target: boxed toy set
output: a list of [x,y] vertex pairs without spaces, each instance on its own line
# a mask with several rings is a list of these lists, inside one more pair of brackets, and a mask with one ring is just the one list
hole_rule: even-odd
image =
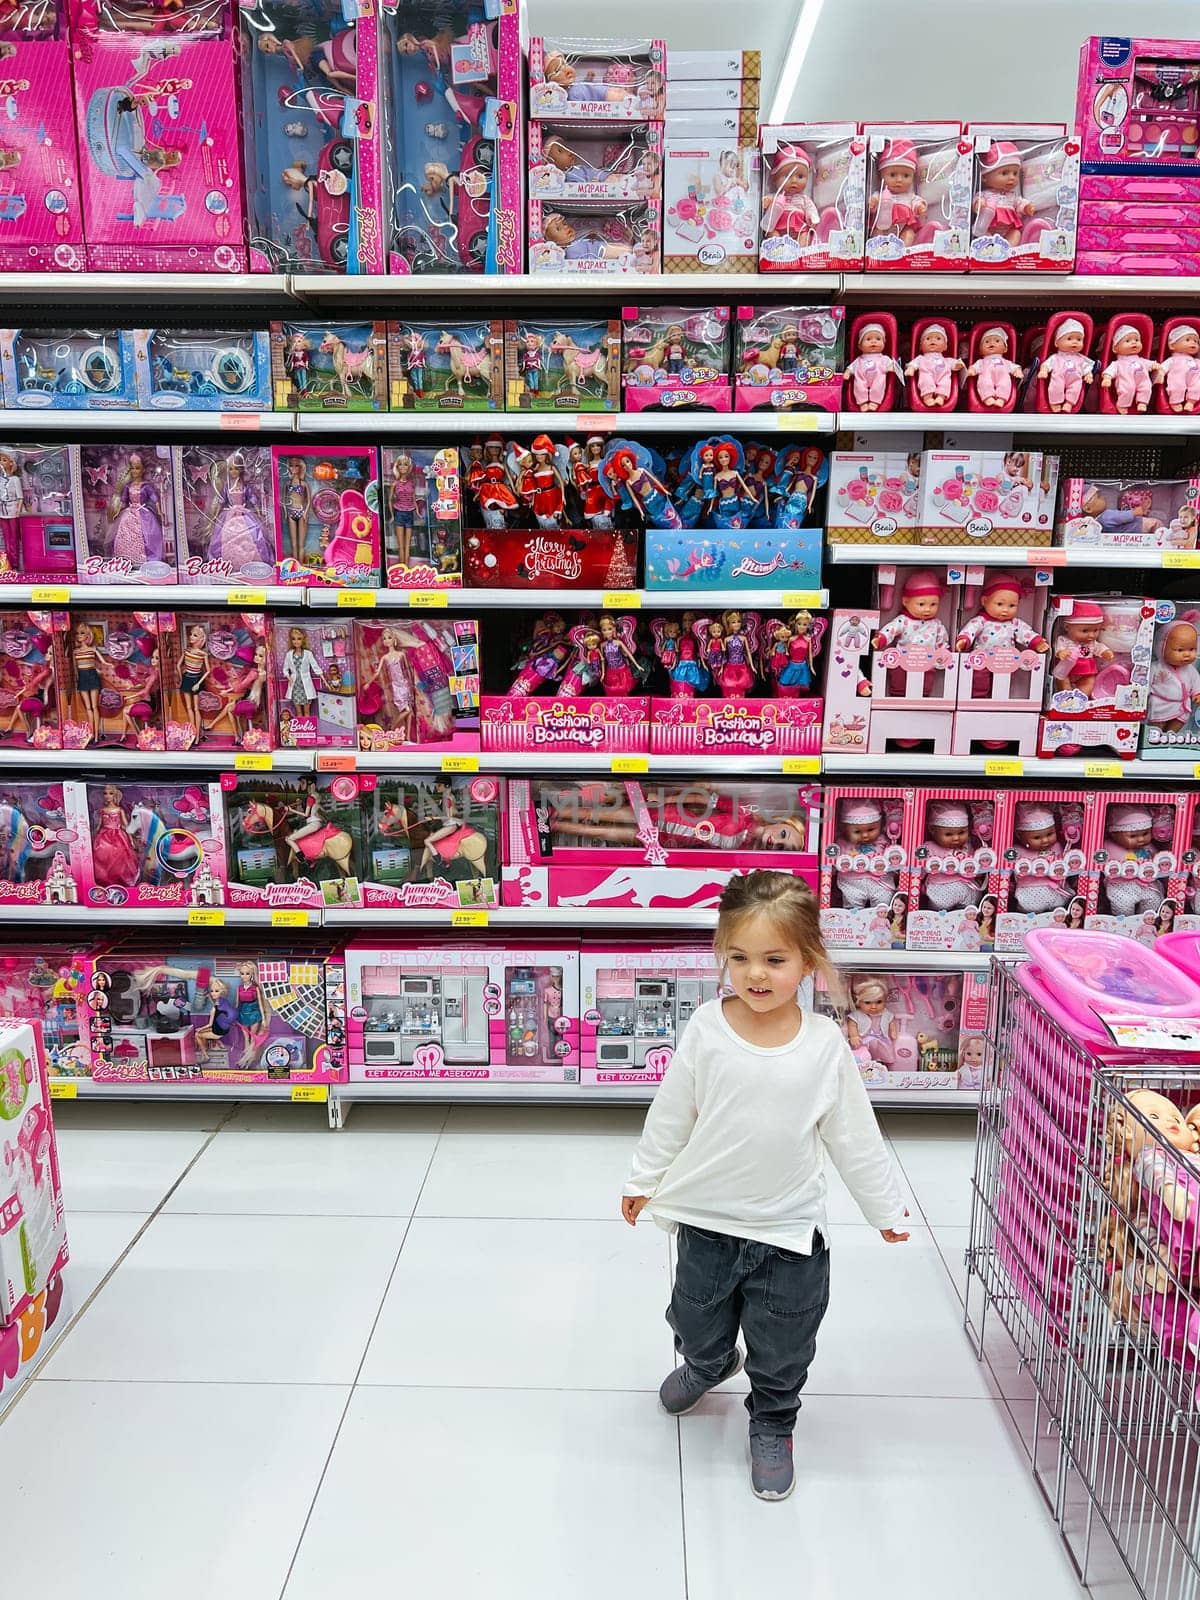
[[[1107,549],[1188,550],[1196,548],[1200,514],[1200,478],[1154,481],[1094,480],[1072,477],[1063,482],[1056,532],[1059,542],[1066,547],[1091,547],[1101,552]],[[1102,553],[1097,556],[1098,565],[1104,563]]]
[[470,322],[388,321],[387,332],[390,409],[421,411],[484,411],[504,408],[504,322],[486,318]]
[[693,409],[728,412],[731,408],[729,308],[723,305],[706,308],[624,306],[622,310],[623,404],[625,411]]
[[925,544],[1047,546],[1052,542],[1058,474],[1058,457],[1038,452],[985,448],[926,450],[921,458],[920,489],[914,542]]
[[664,40],[559,40],[534,35],[528,43],[529,117],[533,120],[582,125],[662,122],[668,54]]
[[715,956],[710,944],[694,944],[669,947],[624,943],[587,943],[581,949],[579,961],[581,1053],[580,1082],[586,1086],[618,1088],[636,1084],[660,1082],[673,1057],[684,1028],[699,1006],[719,995],[722,986]]
[[762,166],[762,202],[758,270],[762,272],[861,271],[864,257],[866,201],[867,140],[853,123],[765,125],[761,130]]
[[387,326],[382,320],[373,322],[327,323],[271,322],[270,339],[272,388],[275,410],[380,411],[388,409]]
[[273,617],[271,661],[280,748],[313,749],[355,749],[358,741],[355,706],[356,673],[352,623],[332,618]]
[[10,1327],[68,1263],[68,1250],[61,1179],[52,1116],[46,1062],[38,1032],[28,1021],[7,1018],[0,1022],[0,1122],[3,1126],[0,1175],[0,1328]]
[[59,679],[64,749],[84,749],[92,746],[157,751],[165,750],[161,642],[175,627],[174,613],[76,610],[70,612],[70,633],[60,635]]
[[88,828],[77,825],[82,800],[78,792],[82,786],[74,780],[62,782],[11,782],[0,787],[0,904],[34,906],[86,906],[91,874]]
[[1000,953],[1023,952],[1025,934],[1042,926],[1082,928],[1092,896],[1088,845],[1092,837],[1092,814],[1099,796],[1087,791],[1015,789],[1002,795],[1001,802],[1006,809],[1000,903],[996,921],[995,950]]
[[825,786],[822,797],[822,832],[820,848],[820,912],[822,937],[831,948],[904,949],[913,859],[913,790],[904,788]]
[[680,140],[672,137],[664,143],[662,269],[666,274],[755,273],[758,266],[761,162],[758,149],[725,141]]
[[759,307],[744,305],[736,307],[733,326],[734,346],[733,354],[734,410],[741,411],[841,410],[844,355],[844,306],[807,307]]
[[269,336],[264,332],[179,331],[168,329],[135,329],[132,333],[138,401],[141,409],[231,412],[264,412],[272,408]]
[[815,1008],[838,1021],[865,1083],[882,1089],[913,1091],[979,1090],[982,1086],[988,1015],[987,978],[982,974],[900,973],[852,969],[843,973],[844,1003],[821,982],[816,987]]
[[1071,755],[1101,750],[1127,760],[1135,756],[1147,709],[1155,625],[1155,606],[1146,598],[1122,596],[1059,596],[1051,598],[1050,659],[1038,743],[1038,755]]
[[374,446],[288,445],[273,446],[275,545],[278,581],[286,585],[373,589],[379,581],[380,549],[378,458]]
[[416,745],[438,745],[444,752],[480,750],[480,670],[477,622],[469,618],[429,619],[399,615],[393,620],[358,620],[353,627],[357,665],[357,735],[363,751],[393,751]]
[[137,406],[133,338],[128,332],[109,330],[46,331],[35,329],[0,329],[0,365],[5,407],[30,410],[102,410],[127,409]]
[[207,443],[182,445],[173,452],[175,499],[179,522],[178,575],[180,584],[214,586],[260,586],[273,583],[277,572],[275,537],[274,464],[270,446]]
[[530,199],[528,206],[528,269],[530,273],[562,273],[612,277],[635,274],[656,274],[661,270],[662,204],[656,197],[628,202],[601,211],[572,199],[559,202]]
[[1153,658],[1147,705],[1139,755],[1143,760],[1158,760],[1194,756],[1200,751],[1200,670],[1196,664],[1200,646],[1200,607],[1163,599],[1156,605]]
[[0,611],[0,746],[52,750],[62,748],[61,711],[59,681],[62,670],[62,644],[71,624],[68,611]]
[[919,789],[911,825],[912,844],[905,945],[912,950],[989,951],[995,944],[1004,845],[1004,817],[995,800],[966,789]]
[[85,584],[163,585],[178,582],[175,482],[169,445],[84,444],[73,457],[72,503],[79,548],[78,581]]
[[868,162],[865,259],[867,270],[916,270],[965,271],[968,264],[973,186],[973,147],[956,122],[883,124],[863,123]]
[[275,723],[271,667],[271,621],[264,612],[239,612],[231,608],[223,612],[180,612],[173,630],[162,635],[160,650],[164,679],[166,749],[190,749],[265,752],[273,751]]
[[384,514],[384,544],[383,559],[387,587],[424,590],[461,587],[463,580],[462,522],[463,510],[460,454],[456,447],[432,448],[407,444],[400,448],[385,446],[381,452],[381,484]]
[[93,783],[70,784],[66,794],[67,825],[89,840],[89,874],[81,903],[112,911],[125,907],[219,907],[225,905],[226,857],[220,786],[214,783]]
[[363,903],[369,907],[485,907],[499,904],[503,816],[502,780],[490,775],[450,778],[437,782],[380,775],[360,778],[363,816]]
[[34,7],[15,8],[0,29],[4,41],[6,121],[0,151],[0,271],[81,271],[86,264],[67,20],[65,0],[49,0]]
[[282,776],[226,772],[220,781],[227,844],[228,898],[229,906],[313,909],[359,906],[362,902],[361,877],[362,826],[359,799],[360,780],[355,773]]
[[0,583],[34,582],[69,583],[77,580],[77,558],[72,495],[78,445],[0,445],[0,541],[3,547],[0,560]]
[[505,408],[511,410],[543,410],[579,412],[621,410],[621,324],[615,319],[533,319],[522,317],[504,323]]
[[970,263],[972,270],[1070,272],[1074,266],[1079,198],[1080,144],[1062,124],[968,124],[965,133],[975,144],[976,184],[972,207]]
[[662,124],[651,122],[602,131],[562,128],[535,119],[528,124],[528,189],[531,199],[594,202],[625,201],[660,196],[662,178]]
[[916,434],[896,436],[889,451],[870,447],[867,435],[859,436],[852,451],[834,451],[829,468],[827,534],[831,542],[859,543],[894,542],[903,544],[918,543],[923,435]]
[[1141,791],[1106,790],[1095,796],[1089,845],[1090,889],[1085,926],[1105,932],[1119,933],[1148,944],[1174,928],[1176,914],[1184,908],[1186,853],[1191,843],[1187,797],[1180,793],[1147,794]]

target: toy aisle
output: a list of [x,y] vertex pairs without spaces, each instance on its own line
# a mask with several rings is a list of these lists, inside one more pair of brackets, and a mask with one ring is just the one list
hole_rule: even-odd
[[[1200,53],[1181,0],[1059,5],[1006,39],[991,9],[923,0],[932,43],[873,0],[754,0],[735,24],[719,4],[464,0],[16,0],[0,18],[0,900],[0,1469],[4,1584],[60,1599],[307,1600],[403,1588],[434,1597],[711,1597],[799,1583],[813,1596],[958,1599],[966,1569],[980,1598],[1200,1600]],[[746,1378],[734,1377],[679,1425],[656,1412],[676,1246],[618,1214],[634,1141],[692,1015],[727,990],[712,938],[725,885],[760,868],[809,884],[832,965],[805,1002],[840,1029],[896,1161],[913,1237],[886,1251],[835,1171],[827,1170],[837,1286],[797,1436],[798,1491],[785,1511],[753,1503],[740,1456]],[[994,70],[964,68],[969,15]]]

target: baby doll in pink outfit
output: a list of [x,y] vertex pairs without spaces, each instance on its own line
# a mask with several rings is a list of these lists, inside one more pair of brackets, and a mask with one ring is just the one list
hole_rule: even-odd
[[945,407],[950,401],[954,374],[964,370],[964,362],[948,355],[949,337],[943,325],[934,323],[925,328],[920,337],[917,356],[905,367],[905,375],[909,377],[916,375],[918,400],[926,407],[935,408]]
[[985,885],[984,878],[944,870],[936,864],[950,859],[963,863],[974,853],[971,842],[971,818],[965,803],[952,800],[937,800],[930,803],[926,812],[926,838],[922,847],[926,860],[932,863],[925,868],[922,886],[922,899],[927,906],[938,911],[959,910],[976,905]]
[[923,222],[927,212],[927,204],[916,192],[916,177],[918,162],[916,147],[910,139],[896,138],[886,143],[879,157],[877,168],[880,187],[869,199],[868,206],[871,237],[895,233],[906,248],[914,243],[918,226]]
[[[887,846],[884,836],[884,813],[879,803],[867,797],[849,799],[841,803],[838,813],[838,846],[841,851],[866,857],[881,855]],[[889,907],[897,889],[896,873],[876,870],[841,870],[834,875],[843,906],[848,908]]]
[[1051,676],[1059,683],[1065,682],[1090,700],[1100,668],[1113,659],[1113,651],[1099,643],[1099,636],[1106,619],[1102,607],[1094,600],[1076,599],[1071,612],[1058,630],[1054,651],[1055,663]]
[[1008,355],[1009,339],[1007,332],[998,326],[988,330],[980,337],[977,358],[966,370],[966,377],[974,379],[978,398],[986,407],[1002,409],[1010,403],[1014,389],[1014,380],[1018,382],[1024,377],[1024,369],[1010,360]]
[[1014,862],[1039,867],[1040,871],[1014,871],[1012,875],[1013,897],[1018,911],[1031,915],[1043,915],[1065,907],[1072,897],[1073,889],[1063,878],[1048,875],[1053,863],[1063,860],[1065,852],[1059,837],[1055,814],[1048,805],[1037,800],[1017,803],[1014,819]]
[[[918,649],[932,651],[949,647],[949,634],[938,616],[944,588],[933,572],[918,570],[909,574],[904,583],[899,613],[873,636],[872,643],[875,649],[894,647],[902,651]],[[907,691],[907,673],[897,666],[888,674],[888,694],[901,698]],[[933,672],[931,668],[924,676],[924,689],[927,694],[932,692]]]
[[1080,404],[1084,384],[1093,383],[1095,361],[1083,354],[1085,338],[1083,325],[1075,318],[1067,318],[1058,327],[1054,336],[1054,353],[1041,364],[1038,375],[1041,380],[1048,380],[1047,401],[1052,412],[1074,412]]
[[1200,404],[1200,333],[1192,325],[1180,324],[1167,335],[1168,358],[1158,367],[1155,381],[1163,383],[1169,409],[1176,413],[1193,413]]
[[899,365],[886,351],[887,337],[884,327],[880,323],[868,322],[861,327],[857,336],[857,356],[846,366],[846,377],[851,383],[855,405],[863,412],[878,411],[884,402],[889,376],[902,376]]
[[1122,324],[1117,327],[1112,340],[1111,353],[1113,358],[1103,370],[1100,387],[1107,390],[1115,388],[1114,403],[1118,414],[1129,414],[1132,410],[1142,414],[1147,411],[1151,395],[1152,376],[1155,370],[1154,364],[1142,354],[1142,335],[1130,324]]
[[995,141],[980,159],[980,193],[974,202],[976,236],[1002,233],[1011,247],[1020,244],[1024,221],[1035,214],[1035,205],[1023,198],[1020,191],[1022,169],[1019,151],[1012,142]]
[[[962,626],[954,644],[955,651],[960,653],[970,650],[1019,652],[1027,649],[1043,654],[1049,650],[1049,642],[1018,614],[1021,593],[1017,580],[1004,573],[997,573],[983,586],[977,614]],[[973,698],[988,698],[991,691],[991,672],[985,669],[973,673]]]

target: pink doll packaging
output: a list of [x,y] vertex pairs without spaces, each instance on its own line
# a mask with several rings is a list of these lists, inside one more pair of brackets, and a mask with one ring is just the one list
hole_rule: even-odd
[[392,620],[359,619],[354,625],[357,666],[357,712],[359,748],[376,752],[434,746],[446,752],[480,750],[480,669],[478,621],[470,619],[430,619],[398,615]]
[[584,274],[607,276],[661,273],[662,207],[657,197],[596,209],[571,200],[561,202],[530,199],[528,207],[528,263],[530,272]]
[[667,52],[664,40],[585,39],[565,41],[534,35],[528,41],[529,118],[563,124],[662,122],[667,71]]
[[300,587],[375,588],[379,582],[380,550],[378,455],[374,445],[347,446],[281,445],[273,446],[276,556],[279,582]]
[[1086,926],[1103,932],[1123,934],[1147,945],[1173,929],[1176,915],[1183,909],[1185,854],[1191,844],[1186,795],[1155,791],[1115,790],[1097,794],[1088,844],[1091,881]]
[[1087,39],[1081,47],[1076,110],[1085,173],[1095,164],[1128,167],[1127,181],[1134,182],[1143,172],[1149,176],[1193,172],[1197,145],[1197,115],[1200,111],[1200,45],[1197,41],[1098,36]]
[[962,376],[966,364],[960,358],[958,348],[959,336],[956,324],[944,315],[918,318],[911,329],[909,355],[904,367],[907,405],[914,413],[942,415],[957,408]]
[[581,1062],[580,1082],[585,1086],[622,1088],[641,1083],[654,1084],[662,1080],[685,1026],[699,1006],[718,996],[722,983],[711,944],[639,945],[587,942],[580,951]]
[[962,568],[899,568],[881,565],[877,570],[879,625],[871,639],[871,715],[867,749],[874,755],[897,750],[930,750],[935,754],[949,754],[957,693],[959,657],[953,648],[958,622]]
[[1001,864],[1007,841],[1004,831],[1005,807],[995,796],[964,789],[920,789],[916,793],[912,832],[913,840],[906,941],[908,949],[975,952],[991,950],[994,946],[999,902]]
[[221,790],[218,783],[108,783],[97,781],[73,786],[68,796],[67,822],[90,840],[90,876],[83,902],[89,907],[113,911],[126,907],[220,907],[226,904],[226,851]]
[[363,938],[346,949],[347,1050],[350,1081],[579,1082],[580,1061],[578,950],[533,939],[521,945],[386,942]]
[[510,780],[507,789],[507,863],[502,871],[505,905],[708,908],[715,906],[732,874],[758,867],[793,872],[816,886],[819,800],[817,788],[791,781],[662,783]]
[[1155,409],[1164,414],[1193,414],[1200,406],[1200,318],[1183,315],[1166,318],[1160,326],[1157,354]]
[[954,649],[959,658],[957,701],[952,744],[952,755],[1013,754],[1032,757],[1036,754],[1039,716],[1050,647],[1045,632],[1045,612],[1053,574],[1048,569],[967,567]]
[[1079,142],[1061,123],[1033,124],[970,124],[966,128],[967,137],[974,141],[976,170],[970,253],[972,270],[1069,272],[1073,266],[1076,242],[1080,163]]
[[973,155],[971,141],[962,135],[960,123],[863,124],[868,156],[866,264],[868,270],[919,270],[966,271],[969,256]]
[[662,197],[662,126],[658,123],[636,124],[606,131],[566,130],[531,119],[528,128],[529,196],[542,200],[621,201]]
[[86,903],[86,891],[91,872],[88,829],[77,824],[83,806],[82,783],[58,781],[12,782],[0,786],[0,843],[4,849],[0,868],[0,904],[77,907]]
[[1082,276],[1109,276],[1122,277],[1145,276],[1179,276],[1194,277],[1200,274],[1200,250],[1178,251],[1168,246],[1152,250],[1116,250],[1088,251],[1080,247],[1076,253],[1075,272]]
[[91,270],[120,270],[244,272],[247,265],[240,165],[238,111],[232,28],[225,12],[213,9],[208,33],[119,33],[72,27],[74,80],[88,265]]
[[1195,792],[1188,792],[1185,798],[1182,837],[1184,848],[1182,859],[1183,871],[1181,879],[1171,887],[1180,907],[1175,924],[1175,932],[1200,931],[1200,796]]
[[232,907],[291,908],[319,911],[323,908],[356,908],[362,904],[360,777],[352,772],[277,776],[226,771],[220,778],[227,844],[228,902]]
[[829,635],[829,655],[826,679],[822,748],[825,753],[862,754],[866,751],[870,727],[871,695],[869,664],[870,641],[879,628],[879,611],[855,608],[833,611]]
[[685,274],[756,272],[758,259],[761,170],[759,150],[721,141],[671,140],[665,143],[663,175],[663,271],[668,273]]
[[176,504],[179,516],[179,583],[212,586],[261,586],[274,583],[276,574],[273,460],[270,446],[205,443],[176,446],[173,453]]
[[27,1021],[7,1019],[0,1023],[0,1127],[4,1128],[0,1162],[0,1328],[11,1326],[66,1266],[69,1258],[60,1172],[52,1118],[46,1063],[39,1032]]
[[1048,319],[1036,358],[1036,386],[1031,389],[1028,409],[1044,413],[1074,414],[1081,411],[1098,378],[1097,363],[1088,353],[1094,334],[1093,319],[1085,312],[1056,311]]
[[1025,934],[1041,926],[1082,928],[1092,891],[1087,844],[1091,838],[1092,813],[1099,796],[1093,792],[1062,790],[1003,790],[998,798],[1004,814],[1001,829],[1004,840],[999,910],[996,921],[995,950],[1000,953],[1023,952]]
[[985,974],[912,974],[884,973],[855,968],[843,974],[844,999],[840,1001],[821,983],[816,986],[815,1009],[839,1022],[867,1088],[912,1091],[980,1090],[982,1082],[987,1011],[987,979]]
[[820,914],[823,939],[831,948],[904,949],[912,860],[913,790],[905,788],[870,788],[831,786],[824,789],[820,869]]
[[1200,669],[1196,666],[1200,649],[1200,605],[1161,599],[1156,605],[1153,656],[1146,716],[1142,731],[1140,756],[1143,760],[1194,759],[1200,751]]
[[276,616],[273,620],[272,663],[279,744],[284,749],[355,749],[358,744],[355,705],[356,674],[352,622],[345,620]]
[[1143,414],[1149,410],[1153,399],[1156,364],[1153,358],[1155,343],[1153,321],[1141,312],[1118,313],[1110,319],[1098,338],[1096,384],[1097,408],[1101,413],[1122,415]]
[[504,819],[503,780],[488,773],[437,779],[361,774],[359,780],[363,834],[363,905],[382,908],[484,908],[499,904]]
[[893,435],[891,451],[856,446],[870,444],[870,436],[863,434],[852,451],[835,451],[830,462],[827,521],[827,534],[830,542],[910,544],[924,542],[919,532],[920,524],[923,434]]
[[734,351],[733,361],[734,409],[740,411],[841,410],[844,379],[844,306],[779,307],[739,305],[733,315]]
[[81,271],[86,264],[71,82],[71,54],[65,5],[53,0],[47,5],[15,12],[10,21],[0,26],[5,64],[3,87],[7,114],[0,151],[0,269],[7,271]]
[[573,753],[648,753],[650,746],[650,700],[648,696],[624,695],[618,697],[573,695],[565,693],[541,697],[531,694],[481,695],[480,736],[482,750],[490,752],[532,751],[569,757]]
[[79,553],[79,581],[85,584],[130,585],[177,583],[175,482],[169,445],[89,444],[81,446],[74,459],[73,506]]
[[1059,458],[1037,452],[983,448],[930,450],[923,453],[916,542],[926,544],[1033,547],[1050,545],[1053,533],[1052,519]]
[[271,669],[271,619],[264,613],[229,609],[223,612],[180,612],[174,630],[162,638],[167,750],[220,750],[262,753],[274,750],[273,679]]
[[899,335],[896,317],[890,312],[859,313],[849,325],[846,343],[846,361],[843,403],[846,410],[869,412],[890,411],[898,404],[905,374],[898,359]]
[[623,405],[626,411],[685,409],[728,412],[731,408],[729,308],[725,305],[695,308],[627,305],[622,308]]
[[866,198],[866,139],[859,134],[856,123],[768,125],[759,130],[763,163],[759,272],[861,271],[863,263]]
[[1054,595],[1050,604],[1051,646],[1045,704],[1039,730],[1038,755],[1076,755],[1098,749],[1111,751],[1124,760],[1134,758],[1147,708],[1155,618],[1154,603],[1142,597]]
[[1063,482],[1056,532],[1062,546],[1105,549],[1188,550],[1196,548],[1200,506],[1200,478],[1165,480],[1120,480],[1069,478]]
[[56,636],[59,653],[57,660],[64,749],[77,750],[95,746],[158,751],[165,749],[161,639],[175,627],[175,613],[73,610],[70,614],[70,631]]
[[[80,1043],[76,996],[87,975],[88,957],[97,944],[93,936],[67,942],[61,939],[34,942],[22,933],[20,947],[10,946],[0,956],[0,1015],[39,1023],[50,1080],[90,1076],[90,1058]],[[40,795],[52,805],[57,804],[61,815],[62,796],[49,796],[43,784]],[[46,822],[46,814],[39,809],[38,826]]]
[[76,581],[77,561],[72,495],[75,457],[79,447],[74,445],[31,446],[0,445],[0,542],[3,548],[0,564],[0,584],[49,582],[68,583]]
[[71,625],[68,611],[30,610],[26,611],[0,611],[0,746],[55,750],[62,747],[60,700],[58,673],[62,657],[61,642]]

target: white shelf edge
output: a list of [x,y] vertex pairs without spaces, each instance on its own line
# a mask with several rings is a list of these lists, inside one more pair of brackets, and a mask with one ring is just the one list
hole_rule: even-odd
[[[989,546],[890,544],[883,542],[864,544],[834,542],[824,545],[825,555],[830,565],[876,565],[881,562],[903,565],[928,565],[932,563],[962,566],[974,565],[1054,569],[1065,566],[1080,567],[1163,568],[1166,552],[1160,549],[1144,550],[1114,550],[1077,546]],[[1200,569],[1200,558],[1195,565]]]
[[293,275],[288,282],[291,293],[303,299],[408,299],[432,303],[440,299],[580,296],[589,300],[609,296],[625,302],[643,295],[660,297],[729,296],[733,304],[756,292],[801,293],[827,300],[841,291],[842,273],[830,272],[813,274],[770,273],[766,274],[701,273],[683,276],[656,274],[597,275],[564,273],[385,275]]
[[[932,770],[942,779],[977,777],[995,781],[984,769],[988,757],[893,753],[861,756],[827,753],[822,756],[822,770],[826,777],[856,778],[870,781],[898,774],[924,774]],[[1088,758],[1023,758],[1024,773],[1005,780],[1010,782],[1070,780],[1086,778],[1085,767],[1093,761],[1117,760],[1111,752],[1102,750]],[[1196,762],[1150,761],[1135,759],[1117,762],[1121,770],[1118,778],[1091,780],[1102,782],[1122,782],[1128,780],[1166,782],[1189,785],[1194,782]]]
[[[148,907],[0,905],[0,924],[28,925],[46,923],[101,929],[121,925],[142,926],[165,925],[176,927],[187,927],[190,907]],[[226,927],[250,926],[271,927],[272,910],[264,908],[219,908],[224,911]],[[319,927],[319,913],[310,911],[310,927]]]
[[899,272],[881,271],[842,274],[839,297],[855,301],[870,299],[885,306],[891,297],[907,300],[932,300],[949,307],[967,300],[985,299],[997,303],[1045,298],[1063,300],[1067,305],[1081,297],[1092,299],[1125,297],[1195,301],[1195,279],[1183,276],[1112,276],[1069,273]]
[[134,298],[144,302],[195,297],[240,300],[284,299],[288,294],[288,278],[281,274],[151,273],[129,272],[80,272],[74,273],[6,272],[0,275],[0,299],[52,300],[78,298]]
[[661,411],[580,413],[576,412],[494,411],[427,413],[396,411],[335,413],[296,412],[296,431],[301,434],[435,434],[446,436],[541,433],[578,435],[594,425],[596,432],[621,436],[660,433],[783,433],[829,435],[835,431],[836,414],[831,412],[778,413],[772,412]]
[[292,1085],[287,1081],[260,1084],[216,1083],[209,1081],[166,1080],[124,1083],[95,1082],[89,1078],[52,1077],[51,1082],[76,1084],[76,1094],[55,1102],[55,1112],[66,1098],[93,1101],[146,1099],[218,1101],[290,1100]]
[[[463,610],[588,608],[602,608],[606,595],[616,592],[637,596],[629,610],[701,610],[712,607],[752,607],[759,612],[784,607],[784,594],[806,593],[818,597],[812,601],[812,609],[826,609],[830,603],[828,588],[809,589],[799,583],[793,590],[687,590],[680,588],[660,592],[655,590],[606,591],[597,589],[541,589],[530,586],[514,589],[461,588],[440,590],[446,597],[446,609]],[[374,610],[413,610],[412,590],[377,589]],[[338,590],[309,588],[306,592],[310,609],[339,609]],[[436,610],[423,602],[415,609]]]
[[[37,750],[26,747],[0,750],[0,768],[31,771],[59,768],[80,771],[95,769],[121,773],[171,768],[218,773],[236,770],[236,751],[153,751],[127,750],[105,746],[73,750]],[[272,771],[313,771],[315,752],[284,750],[272,752]]]
[[[236,413],[237,422],[233,425],[222,422],[223,412],[167,411],[126,407],[103,410],[76,411],[42,408],[0,407],[0,429],[7,431],[36,429],[46,433],[60,433],[129,430],[136,436],[141,432],[219,433],[248,444],[258,432],[291,433],[296,432],[295,413],[279,411]],[[0,288],[0,303],[4,295]]]
[[604,1088],[574,1083],[551,1083],[507,1080],[491,1081],[424,1080],[353,1082],[330,1085],[331,1098],[347,1105],[369,1103],[480,1103],[542,1105],[645,1106],[652,1101],[654,1086],[633,1084]]
[[1022,412],[993,415],[962,410],[916,412],[899,410],[873,413],[838,412],[838,430],[860,433],[937,432],[965,435],[979,433],[1062,435],[1134,435],[1155,437],[1200,434],[1200,420],[1196,416],[1155,414],[1123,416],[1088,412],[1075,415],[1062,415]]
[[[0,605],[35,605],[53,609],[63,604],[98,606],[128,604],[139,609],[172,609],[194,606],[233,610],[229,586],[187,585],[120,585],[76,583],[59,584],[46,580],[36,584],[22,583],[0,584]],[[307,589],[273,585],[251,588],[252,593],[263,596],[262,605],[266,607],[303,607]],[[46,593],[56,589],[66,589],[66,602],[46,599]],[[41,591],[41,597],[35,600],[35,590]],[[249,609],[239,603],[237,609]]]

